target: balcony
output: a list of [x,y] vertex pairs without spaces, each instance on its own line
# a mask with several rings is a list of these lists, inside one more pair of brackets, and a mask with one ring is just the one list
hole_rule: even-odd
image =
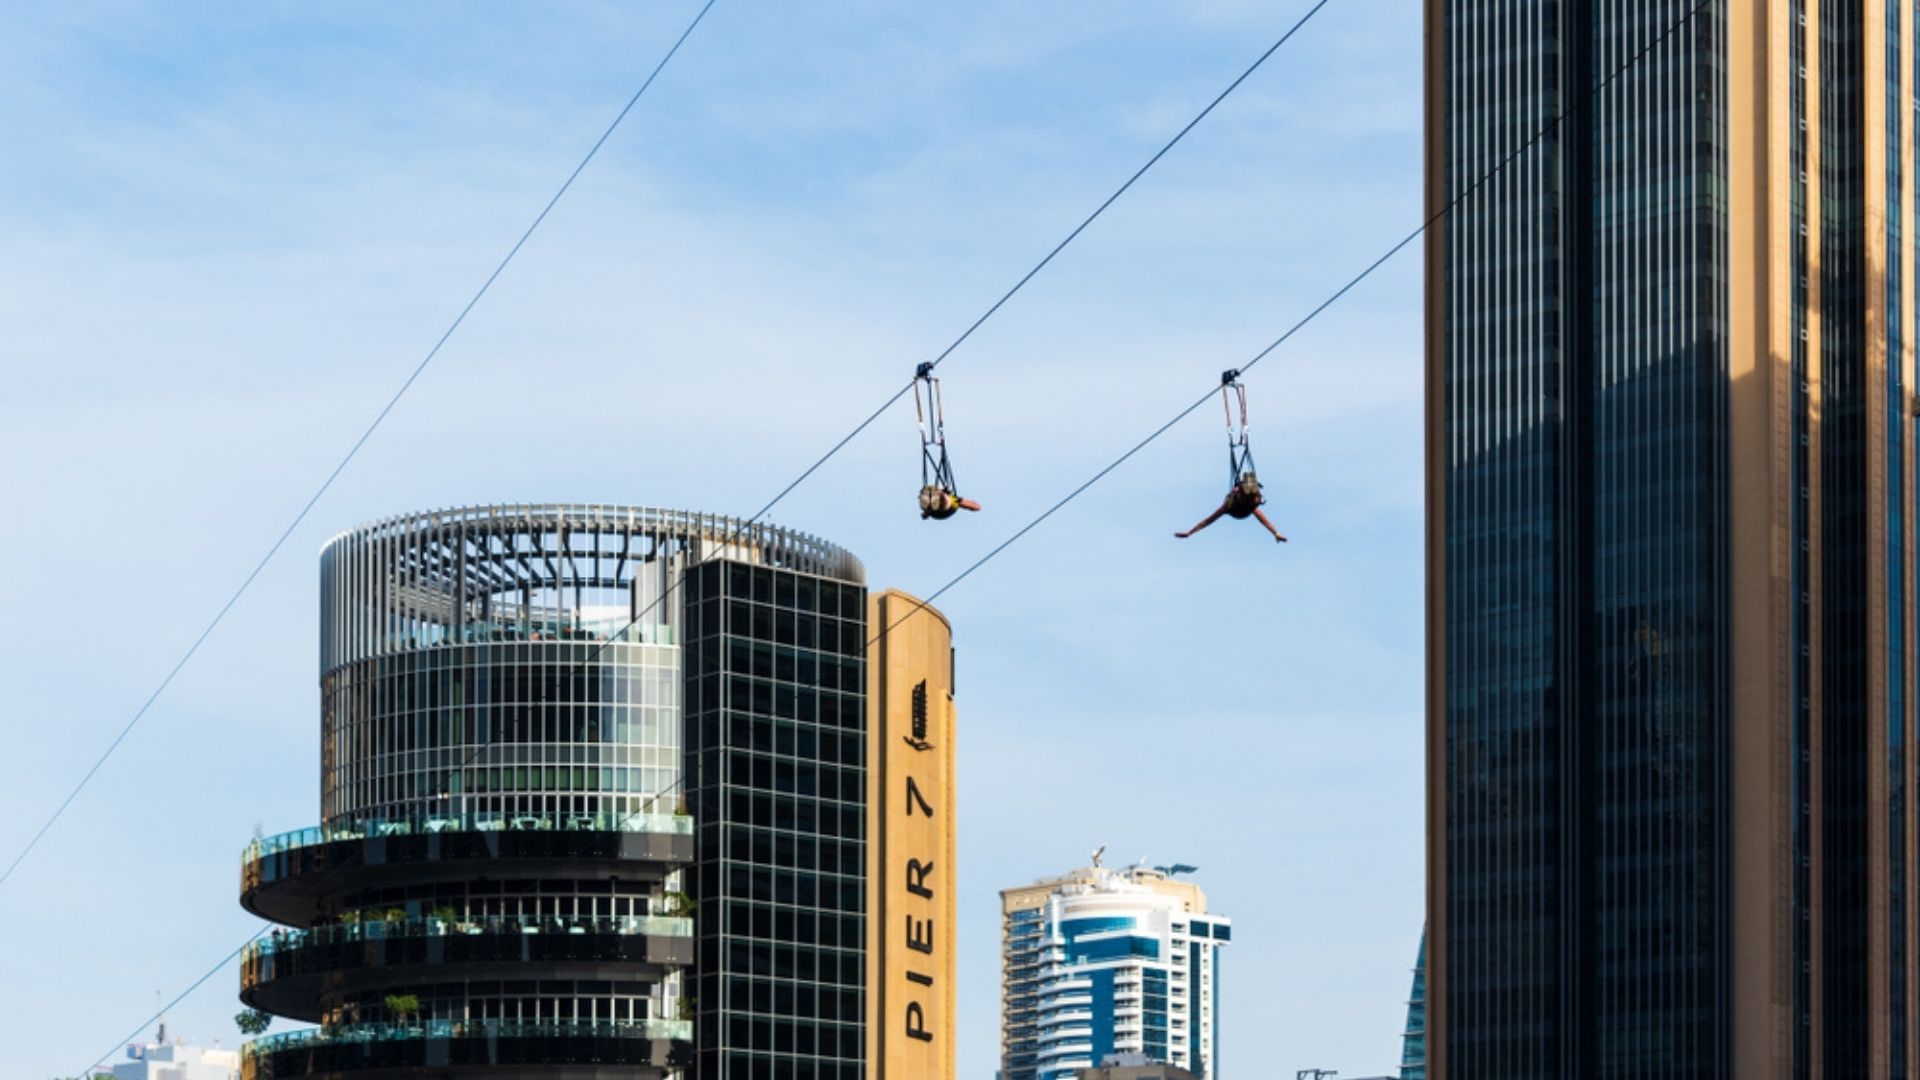
[[1050,1053],[1053,1047],[1064,1044],[1090,1044],[1093,1037],[1093,1029],[1090,1021],[1084,1021],[1080,1024],[1042,1033],[1036,1041],[1043,1053]]
[[330,996],[404,985],[424,977],[469,979],[542,977],[588,979],[640,977],[659,978],[694,961],[692,919],[652,916],[602,919],[541,917],[478,919],[402,919],[326,925],[310,930],[276,934],[250,944],[241,956],[241,997],[252,1007],[315,1023],[321,1019],[323,987]]
[[248,1043],[242,1055],[242,1080],[321,1076],[351,1076],[359,1080],[392,1080],[430,1070],[441,1076],[493,1073],[505,1077],[536,1070],[541,1077],[580,1078],[613,1074],[653,1079],[691,1060],[692,1023],[683,1021],[653,1020],[628,1023],[481,1021],[430,1021],[413,1024],[356,1026],[286,1033]]
[[306,926],[319,922],[323,897],[398,881],[465,880],[483,863],[488,876],[597,876],[611,863],[658,863],[661,876],[693,861],[693,821],[683,814],[601,814],[559,818],[498,814],[447,814],[395,820],[370,820],[300,830],[253,842],[243,854],[241,903],[251,912],[281,924]]
[[458,832],[491,832],[514,831],[621,832],[692,835],[692,819],[683,814],[605,812],[562,817],[498,813],[445,813],[393,819],[364,819],[329,827],[310,827],[252,841],[243,852],[243,862],[259,862],[263,857],[345,840]]

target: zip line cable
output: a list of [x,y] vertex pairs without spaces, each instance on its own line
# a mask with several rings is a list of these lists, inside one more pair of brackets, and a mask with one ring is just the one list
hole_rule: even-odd
[[[1382,267],[1569,118],[1590,104],[1601,92],[1689,24],[1716,0],[1702,0],[1591,88],[1588,94],[1551,118],[1548,123],[1472,183],[1260,351],[1237,369],[1242,373],[1254,367]],[[892,630],[956,586],[1215,397],[1220,388],[1217,380],[1203,395],[1190,404],[952,578],[867,642],[868,650]]]
[[[1075,239],[1083,232],[1158,162],[1163,157],[1236,89],[1272,56],[1282,46],[1316,14],[1332,0],[1319,0],[1312,7],[1283,34],[1271,46],[1231,83],[1213,99],[1191,120],[1184,126],[1145,163],[1129,176],[1125,182],[1097,206],[1093,212],[1088,215],[1077,225],[1038,262],[1030,269],[1010,288],[1004,293],[981,315],[973,322],[952,342],[942,350],[932,362],[932,366],[936,366],[943,361],[955,351],[1010,300],[1020,291],[1064,250]],[[796,478],[782,489],[750,518],[735,528],[724,543],[730,545],[770,511],[789,494],[797,488],[815,472],[873,423],[912,389],[914,382],[910,380],[886,400],[810,465]],[[679,586],[680,582],[676,581],[657,598],[632,618],[622,630],[612,635],[605,641],[588,657],[589,661],[598,657],[605,648],[615,640],[623,636],[637,624],[641,618],[655,609]],[[209,978],[242,952],[249,945],[265,933],[263,928],[222,959],[219,964],[202,976],[168,1006],[170,1008],[195,990]],[[685,773],[683,769],[681,778],[664,790],[650,797],[643,806],[642,810],[636,811],[623,820],[622,824],[641,813],[647,808],[655,804],[668,793],[680,787],[685,782]],[[486,749],[493,744],[486,743],[478,746],[452,771],[456,773],[461,773]],[[941,593],[958,583],[957,579],[942,588]],[[135,1030],[135,1034],[153,1020],[151,1018]],[[878,640],[877,636],[873,641],[866,643],[869,648]],[[997,549],[986,557],[989,559],[1001,549]],[[4,884],[6,876],[0,876],[0,884]],[[1000,546],[1003,548],[1012,542],[1011,539]],[[450,793],[443,789],[440,795],[444,796]],[[704,7],[700,13],[703,17],[706,11]],[[713,0],[709,0],[707,7],[711,7]],[[880,636],[884,637],[887,631],[883,630]],[[274,551],[278,549],[280,544],[276,543]],[[598,150],[600,144],[596,144],[594,150]],[[191,649],[187,655],[190,659],[192,653]],[[268,559],[274,553],[269,551]],[[225,609],[222,609],[221,615],[225,615]],[[700,20],[696,16],[695,25]],[[576,169],[575,173],[576,177],[580,170]],[[196,650],[200,642],[195,642]],[[687,36],[683,33],[681,41]],[[513,249],[517,252],[519,244]],[[251,575],[248,580],[249,585],[252,579]],[[160,689],[166,688],[164,682]],[[180,663],[184,665],[186,657]],[[600,142],[605,142],[605,135]],[[379,421],[377,419],[374,426],[377,426]],[[283,543],[285,538],[284,534],[281,539]],[[112,753],[112,746],[107,753]],[[17,858],[14,865],[17,865],[19,860]],[[307,508],[311,509],[312,501]],[[288,532],[293,531],[290,525]],[[693,29],[690,25],[688,33]],[[611,127],[607,133],[611,135]],[[573,180],[570,176],[568,184]],[[402,394],[406,390],[403,385]],[[384,410],[380,418],[385,416]],[[242,592],[246,588],[243,583]],[[216,617],[215,624],[220,621]],[[31,851],[31,843],[27,849]],[[678,42],[674,47],[677,51]],[[495,276],[500,272],[496,269]],[[329,477],[328,484],[333,480]],[[316,494],[315,501],[320,497]],[[302,510],[303,518],[306,511]],[[202,640],[207,636],[203,633]],[[40,839],[36,836],[35,843]],[[370,428],[367,434],[372,434]],[[336,477],[339,471],[335,469]],[[238,600],[238,594],[233,598]],[[491,284],[491,277],[487,283]],[[398,401],[398,394],[394,399]],[[390,402],[388,408],[393,407]],[[294,523],[298,525],[298,518]],[[233,601],[229,601],[229,608]],[[211,625],[207,631],[211,632]],[[154,696],[158,697],[158,690]],[[61,809],[65,810],[65,803]],[[20,857],[24,858],[24,851]],[[142,712],[146,711],[143,705]],[[670,51],[668,58],[672,57]],[[137,723],[138,716],[134,718]],[[618,119],[614,122],[617,126]],[[547,208],[551,209],[552,203]],[[541,217],[545,216],[544,210]],[[362,442],[366,439],[363,435]],[[358,449],[357,443],[354,450]],[[322,492],[326,489],[323,485]],[[1012,539],[1017,539],[1019,534]],[[257,567],[254,574],[258,573]],[[932,602],[930,597],[927,602]],[[178,667],[174,670],[177,674]],[[82,786],[86,783],[83,779]],[[471,308],[471,302],[467,307]],[[464,318],[464,310],[461,317]],[[432,358],[430,353],[428,360]],[[416,370],[416,376],[420,373]],[[170,673],[168,680],[172,678]],[[659,73],[657,68],[655,74]],[[589,161],[592,156],[590,152]],[[621,115],[624,116],[624,109]]]
[[[119,1046],[130,1043],[137,1035],[178,1005],[269,932],[271,925],[263,925],[174,998],[152,1015],[135,1027],[103,1055],[95,1059],[96,1063],[107,1060]],[[622,818],[616,828],[622,829],[635,818],[652,810],[660,802],[684,786],[687,776],[684,768],[680,777],[667,787],[645,799],[639,808]],[[90,1076],[92,1071],[83,1071],[76,1076]]]
[[[8,880],[198,650],[424,370],[625,117],[718,0],[708,0],[695,17],[569,177],[449,327],[205,629],[46,822],[0,876],[0,888]],[[930,371],[954,352],[1215,109],[1332,0],[1319,0],[1239,75],[957,337],[928,365]],[[734,531],[725,541],[730,545],[843,449],[913,388],[911,379],[826,451]],[[639,619],[671,594],[670,588],[631,620],[616,638],[638,623]]]
[[[935,369],[963,344],[1167,154],[1332,0],[1319,0],[1212,100],[993,303],[928,364],[927,371]],[[912,389],[914,382],[910,380],[768,502],[745,524],[750,525],[769,511]]]
[[206,641],[402,399],[605,144],[718,0],[707,1],[526,229],[354,443],[195,640],[37,832],[0,876],[1,888],[85,788]]
[[1202,121],[1331,1],[1319,0],[1244,71],[1214,98],[1192,119],[1007,291],[960,335],[929,363],[928,370],[936,368],[1125,193]]
[[[1327,5],[1332,0],[1318,0],[1289,27],[1276,40],[1054,246],[923,368],[929,373],[948,358],[1120,198]],[[917,373],[802,471],[752,515],[729,532],[722,545],[732,545],[782,501],[912,390],[919,378]],[[679,582],[675,581],[589,656],[589,660],[597,658],[606,645],[622,637],[677,590]]]
[[[1587,96],[1553,117],[1547,124],[1419,225],[1243,365],[1243,372],[1269,355],[1410,244],[1564,122],[1652,52],[1686,27],[1716,0],[1703,0],[1592,87]],[[1108,464],[914,606],[910,611],[887,625],[865,643],[867,649],[963,581],[1212,399],[1219,387],[1215,383],[1207,392]],[[265,932],[263,927],[169,1004],[169,1009],[179,1003]],[[649,805],[684,783],[684,769],[680,780],[650,798]]]
[[121,1046],[131,1043],[142,1031],[165,1015],[168,1010],[177,1006],[200,987],[240,955],[247,947],[267,933],[269,927],[264,925],[226,955],[179,994],[114,1044],[107,1052],[92,1060],[84,1070],[75,1076],[92,1077],[95,1066],[110,1059]]

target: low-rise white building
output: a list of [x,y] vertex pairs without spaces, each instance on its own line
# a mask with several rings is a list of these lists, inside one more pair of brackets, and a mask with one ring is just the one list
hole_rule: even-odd
[[240,1069],[239,1051],[190,1046],[177,1038],[168,1041],[166,1026],[162,1023],[154,1043],[128,1045],[126,1052],[128,1060],[113,1064],[111,1073],[114,1080],[238,1080]]

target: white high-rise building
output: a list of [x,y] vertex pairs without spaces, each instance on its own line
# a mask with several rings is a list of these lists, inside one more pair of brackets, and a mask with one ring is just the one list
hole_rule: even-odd
[[1096,865],[1003,892],[1002,1080],[1071,1080],[1078,1070],[1096,1066],[1110,1054],[1130,1053],[1186,1069],[1209,1080],[1219,1079],[1219,949],[1232,938],[1229,918],[1208,913],[1205,896],[1197,884],[1173,879],[1167,870],[1139,866],[1123,869],[1104,868]]

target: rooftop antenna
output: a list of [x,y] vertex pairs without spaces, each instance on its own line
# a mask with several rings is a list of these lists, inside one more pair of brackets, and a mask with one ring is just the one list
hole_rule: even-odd
[[155,993],[157,1006],[158,1028],[156,1042],[161,1045],[165,1045],[167,1040],[166,1027],[166,1022],[164,1014],[164,1007],[160,1004],[163,1000],[163,991],[156,989]]
[[1102,845],[1092,853],[1091,860],[1093,868],[1101,868],[1103,856],[1106,850],[1106,845]]

